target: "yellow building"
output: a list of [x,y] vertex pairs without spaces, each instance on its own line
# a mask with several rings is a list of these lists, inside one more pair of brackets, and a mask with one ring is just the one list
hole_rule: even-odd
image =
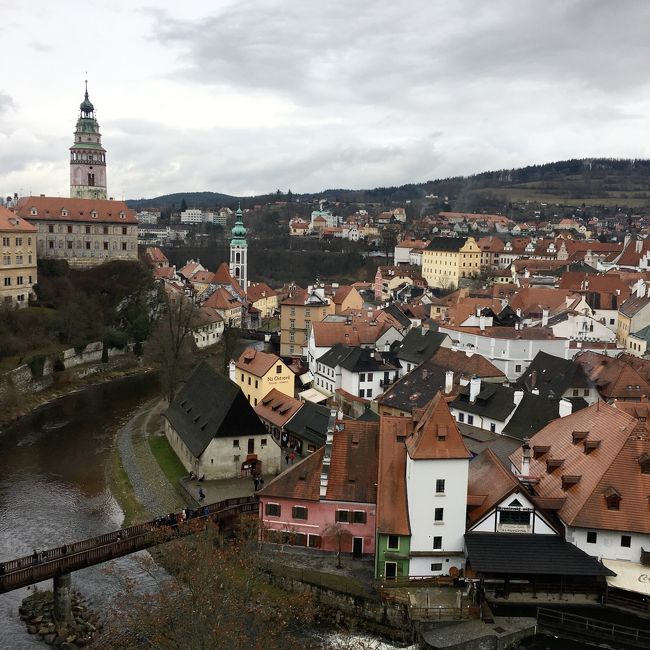
[[473,237],[464,238],[448,237],[437,237],[432,239],[430,244],[422,253],[422,275],[430,287],[449,289],[458,287],[461,279],[476,277],[480,274],[481,250]]
[[33,293],[33,286],[37,281],[36,244],[36,234],[39,229],[1,205],[0,208],[0,305],[13,305],[26,306]]
[[321,322],[327,315],[336,313],[334,302],[325,295],[324,287],[308,287],[307,290],[296,288],[280,305],[281,319],[280,354],[284,357],[298,357],[303,355],[303,348],[306,348],[311,322]]
[[294,393],[295,374],[277,355],[256,350],[252,348],[246,348],[236,362],[231,362],[231,379],[237,383],[251,405],[255,406],[274,388],[283,394],[293,397]]
[[340,314],[345,312],[350,309],[353,310],[360,310],[363,306],[363,299],[361,295],[355,287],[349,285],[337,286],[332,284],[331,295],[329,296],[334,304],[335,314]]
[[262,282],[249,284],[247,291],[247,297],[251,305],[261,312],[261,318],[266,319],[272,318],[278,308],[278,294],[265,283]]

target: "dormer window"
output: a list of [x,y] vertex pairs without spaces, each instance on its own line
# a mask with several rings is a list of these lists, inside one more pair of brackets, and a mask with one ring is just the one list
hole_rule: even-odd
[[650,474],[650,454],[646,453],[643,453],[638,460],[641,470],[642,474]]
[[38,214],[38,210],[35,208],[31,208],[30,213],[31,216],[37,216]]
[[121,219],[125,219],[126,216],[124,212],[120,212],[119,214],[119,218]]
[[615,488],[611,487],[604,492],[604,496],[606,501],[607,509],[610,510],[619,510],[622,498],[619,492]]
[[91,212],[91,218],[96,219],[98,218],[98,213],[94,210],[92,211]]
[[588,431],[573,431],[572,434],[572,440],[573,444],[576,444],[586,439],[588,435]]
[[562,475],[562,489],[565,490],[569,489],[572,486],[576,484],[580,481],[581,475]]
[[589,454],[596,449],[600,447],[601,441],[599,440],[585,440],[584,445],[584,450],[585,454]]
[[550,451],[550,446],[546,446],[534,445],[533,448],[533,454],[535,459],[539,458]]
[[562,466],[565,460],[561,459],[549,459],[546,461],[547,469],[547,473],[551,473],[556,469]]
[[67,217],[68,215],[68,211],[66,209],[62,209],[61,212],[61,216],[63,217]]

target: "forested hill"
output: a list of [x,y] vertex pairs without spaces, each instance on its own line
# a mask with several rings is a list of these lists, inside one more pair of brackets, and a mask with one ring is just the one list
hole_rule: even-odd
[[[529,166],[521,168],[485,172],[465,177],[455,177],[399,186],[357,190],[341,189],[328,189],[316,194],[284,194],[280,192],[252,197],[242,197],[242,204],[264,203],[270,200],[310,200],[314,198],[323,198],[345,202],[386,204],[402,203],[408,200],[422,200],[434,194],[455,210],[468,210],[522,201],[550,202],[568,204],[620,205],[633,207],[650,206],[650,160],[601,158],[597,159],[577,159]],[[232,196],[210,192],[194,192],[171,194],[147,200],[128,201],[129,205],[137,209],[147,206],[156,206],[163,209],[180,208],[183,200],[188,207],[212,208],[218,205],[234,205],[238,199]]]

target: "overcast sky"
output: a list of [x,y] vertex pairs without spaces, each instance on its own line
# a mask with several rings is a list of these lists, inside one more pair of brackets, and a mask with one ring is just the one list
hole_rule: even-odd
[[0,194],[19,193],[69,194],[68,158],[86,71],[107,154],[109,194],[118,198],[150,197],[169,192],[209,190],[241,195],[274,191],[315,192],[328,188],[363,188],[404,183],[576,157],[650,157],[650,91],[648,78],[650,3],[646,0],[402,0],[187,0],[179,1],[96,0],[0,0],[2,59],[0,82]]

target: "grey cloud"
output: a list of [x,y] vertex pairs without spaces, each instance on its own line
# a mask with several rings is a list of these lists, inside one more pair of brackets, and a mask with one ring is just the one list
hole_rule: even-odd
[[15,108],[15,103],[11,96],[0,92],[0,114],[10,110],[11,109]]

